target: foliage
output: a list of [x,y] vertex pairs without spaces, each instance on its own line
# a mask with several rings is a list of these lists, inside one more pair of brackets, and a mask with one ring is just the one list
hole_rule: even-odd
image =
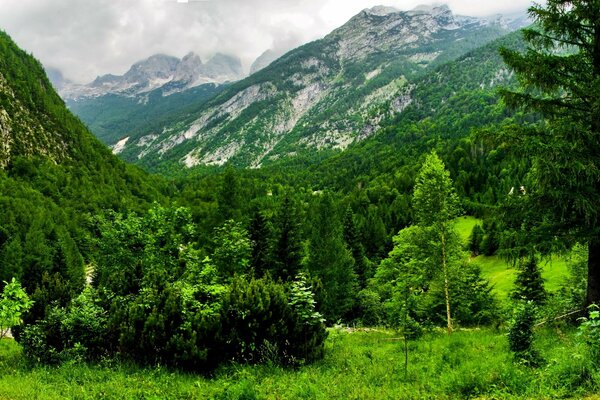
[[[600,185],[600,171],[597,167],[597,156],[600,146],[597,137],[600,132],[600,98],[598,88],[600,84],[600,37],[594,33],[600,29],[600,8],[596,2],[551,0],[534,6],[528,11],[536,24],[522,33],[529,46],[526,53],[502,48],[501,53],[507,65],[515,72],[520,84],[520,90],[503,90],[503,97],[510,106],[523,108],[542,114],[547,120],[536,126],[513,126],[501,135],[500,140],[511,145],[511,149],[532,161],[532,168],[527,179],[530,190],[522,199],[513,199],[508,205],[506,213],[513,228],[513,247],[533,241],[544,244],[548,250],[557,245],[572,245],[579,241],[589,242],[587,303],[600,303],[600,227],[599,222],[600,202],[598,192]],[[554,243],[557,236],[561,239],[559,243]]]
[[[458,198],[453,187],[449,174],[440,158],[434,152],[427,156],[416,178],[413,196],[413,206],[418,224],[431,229],[439,236],[439,250],[444,282],[444,291],[445,297],[448,333],[452,333],[451,304],[449,292],[449,254],[447,242],[452,230],[450,222],[458,213]],[[436,253],[436,245],[431,248]]]
[[468,240],[468,250],[470,251],[471,255],[475,257],[479,255],[482,248],[482,243],[484,232],[480,224],[476,224],[473,228]]
[[513,321],[509,329],[508,336],[509,348],[514,354],[516,360],[521,361],[528,365],[537,366],[540,361],[538,352],[534,346],[534,334],[533,330],[536,319],[536,311],[535,306],[531,301],[519,303],[515,311]]
[[232,282],[229,290],[224,298],[220,324],[221,354],[226,360],[233,360],[246,363],[255,363],[268,361],[276,364],[291,365],[318,360],[324,356],[324,341],[327,336],[321,315],[314,310],[313,296],[304,277],[300,276],[297,282],[292,285],[291,294],[286,293],[285,287],[266,278],[258,279],[245,279],[237,276]]
[[328,193],[324,193],[317,198],[312,223],[312,230],[309,246],[309,256],[307,262],[307,269],[312,276],[320,280],[321,286],[317,292],[317,300],[320,310],[328,321],[332,322],[346,317],[354,306],[356,292],[358,285],[353,257],[344,240],[341,221],[332,196]]
[[14,327],[22,324],[22,315],[27,312],[29,308],[33,305],[33,302],[18,282],[13,277],[10,283],[6,282],[0,300],[0,340],[6,336],[9,330]]
[[512,295],[513,298],[519,300],[530,301],[540,305],[544,303],[547,298],[547,294],[544,285],[544,280],[543,280],[536,256],[534,254],[526,259],[519,260],[519,271],[515,283],[516,288]]
[[50,364],[72,360],[98,360],[107,355],[111,345],[107,323],[107,312],[103,308],[95,291],[88,288],[75,298],[69,306],[65,308],[56,306],[47,311],[45,318],[27,326],[24,330],[19,339],[22,344],[27,358],[34,363],[45,363]]
[[580,318],[581,322],[578,333],[582,339],[586,347],[587,354],[593,366],[596,368],[600,365],[600,308],[594,304],[588,307],[589,312],[588,317],[584,317]]
[[215,228],[214,235],[215,248],[213,254],[213,261],[223,280],[228,280],[236,274],[243,274],[248,273],[252,254],[252,248],[248,233],[241,223],[236,222],[232,220],[227,220],[221,227]]
[[149,398],[241,398],[245,395],[260,398],[297,399],[308,398],[415,399],[437,398],[442,399],[488,398],[517,400],[542,399],[592,398],[597,395],[599,380],[597,372],[589,368],[585,359],[576,356],[579,352],[575,329],[540,328],[536,335],[536,345],[544,359],[551,360],[544,368],[533,369],[514,363],[505,339],[506,333],[495,329],[457,330],[450,336],[434,331],[408,343],[412,359],[407,379],[403,375],[403,355],[395,331],[383,329],[332,329],[325,345],[327,350],[323,361],[296,368],[282,368],[271,365],[246,365],[234,364],[221,367],[208,376],[177,371],[163,366],[140,368],[129,363],[107,360],[98,364],[70,363],[51,368],[26,365],[21,347],[13,341],[1,341],[0,346],[0,393],[5,397],[17,400],[66,398],[96,399]]

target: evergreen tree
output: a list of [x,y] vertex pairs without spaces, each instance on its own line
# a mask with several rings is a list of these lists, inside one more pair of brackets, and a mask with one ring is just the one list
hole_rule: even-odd
[[274,251],[273,269],[272,271],[274,279],[281,279],[285,281],[294,279],[300,270],[301,266],[302,252],[302,246],[300,234],[300,226],[298,218],[297,210],[293,201],[287,193],[281,204],[275,219],[276,241]]
[[330,321],[335,321],[342,318],[350,311],[354,304],[355,296],[357,292],[357,279],[354,269],[354,260],[351,253],[344,242],[341,222],[336,211],[331,195],[326,193],[319,199],[313,221],[309,249],[308,269],[311,275],[320,279],[322,284],[322,290],[317,293],[317,302],[326,319]]
[[413,197],[413,204],[417,221],[421,226],[433,228],[439,239],[440,258],[444,281],[444,286],[448,333],[452,332],[451,312],[450,305],[448,272],[449,266],[448,241],[452,229],[451,225],[452,219],[458,215],[458,199],[456,195],[448,172],[445,168],[443,163],[435,153],[431,153],[426,159],[416,179]]
[[221,186],[217,194],[218,210],[218,216],[219,221],[226,221],[230,219],[239,220],[241,214],[240,210],[241,204],[241,190],[239,177],[236,171],[232,166],[228,164],[223,174]]
[[344,221],[344,239],[347,246],[351,251],[355,264],[355,270],[357,275],[360,288],[365,288],[368,280],[373,276],[364,253],[364,249],[359,239],[357,229],[354,220],[354,214],[352,211],[351,207],[348,207],[345,214]]
[[516,288],[512,295],[513,298],[519,300],[531,301],[538,305],[542,303],[547,299],[547,294],[544,288],[544,281],[541,275],[541,271],[535,256],[531,256],[524,260],[520,260],[518,274],[515,281]]
[[254,274],[258,277],[262,277],[267,272],[271,266],[271,259],[273,234],[270,222],[258,208],[253,213],[248,232],[252,249],[252,253],[250,263],[251,268],[254,270]]
[[503,133],[511,148],[532,159],[533,165],[527,194],[519,206],[521,218],[513,226],[518,227],[526,223],[523,240],[550,241],[558,235],[570,245],[578,241],[588,241],[588,276],[587,303],[600,303],[600,171],[598,165],[600,126],[600,5],[598,1],[580,0],[548,0],[545,4],[532,6],[528,12],[537,24],[523,32],[529,47],[525,54],[502,48],[501,53],[506,63],[516,73],[522,88],[517,91],[504,90],[502,94],[507,104],[540,113],[547,119],[537,127],[519,127]]
[[477,224],[473,227],[468,243],[468,249],[472,256],[478,256],[480,253],[482,247],[482,243],[484,232],[481,225]]

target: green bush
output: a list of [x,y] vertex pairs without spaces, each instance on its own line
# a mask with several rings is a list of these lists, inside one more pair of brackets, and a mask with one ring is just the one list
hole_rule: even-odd
[[269,361],[278,364],[291,365],[323,358],[324,344],[327,334],[320,314],[315,312],[312,294],[303,277],[298,280],[288,292],[284,286],[269,279],[248,279],[241,277],[235,277],[223,302],[220,332],[222,355],[228,360],[251,363]]
[[595,304],[589,305],[589,314],[587,318],[585,317],[581,318],[582,323],[579,327],[579,335],[583,340],[584,345],[585,343],[586,352],[592,365],[596,368],[600,366],[600,308]]
[[534,337],[533,328],[536,320],[535,311],[535,305],[531,302],[525,302],[518,305],[516,309],[514,319],[509,329],[508,337],[509,347],[514,354],[516,360],[532,366],[537,366],[541,360],[537,350],[533,347]]
[[52,364],[62,361],[75,359],[80,360],[98,360],[109,353],[107,346],[111,343],[108,339],[107,322],[107,313],[99,304],[98,295],[91,289],[87,289],[76,297],[67,308],[56,306],[49,309],[45,319],[39,320],[34,324],[26,326],[21,335],[20,340],[24,348],[24,353],[30,360]]

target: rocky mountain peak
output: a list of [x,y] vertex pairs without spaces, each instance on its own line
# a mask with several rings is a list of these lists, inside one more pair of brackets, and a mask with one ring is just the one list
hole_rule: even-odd
[[122,76],[110,74],[97,77],[93,82],[85,85],[74,84],[69,82],[57,88],[64,99],[73,100],[98,97],[108,94],[116,94],[129,97],[135,97],[160,88],[164,96],[206,83],[220,83],[239,80],[244,76],[241,61],[237,57],[220,53],[215,54],[208,62],[204,63],[196,53],[190,52],[181,59],[163,54],[157,54],[137,62]]
[[243,70],[240,59],[234,56],[221,53],[216,53],[211,59],[206,62],[203,69],[203,74],[209,78],[223,82],[239,79],[243,74]]
[[127,82],[134,83],[148,81],[155,79],[165,79],[172,76],[180,62],[178,58],[162,54],[156,54],[136,63],[125,73],[124,77]]
[[368,15],[381,16],[385,16],[391,14],[400,12],[401,11],[393,7],[379,5],[368,9],[363,10],[364,13]]

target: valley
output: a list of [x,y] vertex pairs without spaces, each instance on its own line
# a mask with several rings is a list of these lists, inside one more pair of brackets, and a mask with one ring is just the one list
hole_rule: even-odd
[[[184,57],[170,56],[157,44],[171,33],[137,38],[149,48],[139,60],[79,84],[59,69],[45,66],[6,32],[0,35],[0,398],[192,398],[237,399],[289,398],[456,399],[594,398],[600,387],[600,273],[597,112],[600,59],[589,25],[600,31],[600,8],[594,3],[549,1],[516,14],[467,17],[445,5],[426,5],[408,9],[371,5],[314,41],[283,37],[249,51],[248,43],[232,46],[206,35],[197,43],[168,43]],[[165,16],[225,24],[231,14],[240,15],[240,27],[247,23],[241,12],[210,2],[165,2],[156,12],[140,0],[135,17],[117,4],[112,26],[167,27]],[[100,4],[97,12],[109,21],[110,9]],[[117,49],[119,41],[94,36]]]

